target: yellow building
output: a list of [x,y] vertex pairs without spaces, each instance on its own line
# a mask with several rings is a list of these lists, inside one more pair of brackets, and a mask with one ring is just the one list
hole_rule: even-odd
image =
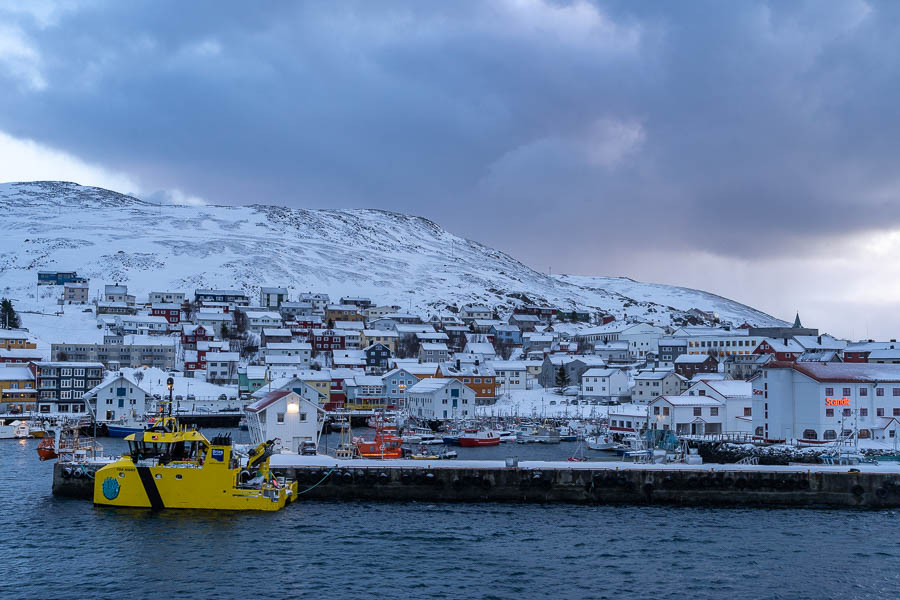
[[18,413],[25,411],[34,410],[34,403],[36,399],[35,378],[30,368],[21,365],[9,366],[0,365],[0,411]]
[[30,341],[26,332],[15,330],[6,330],[0,329],[0,348],[7,349],[36,349],[37,347],[36,343]]
[[327,305],[325,311],[325,322],[350,321],[363,321],[365,320],[358,307],[354,305]]
[[395,331],[366,329],[361,332],[361,347],[366,348],[371,345],[377,343],[381,343],[390,349],[392,355],[396,355],[396,347],[398,335]]

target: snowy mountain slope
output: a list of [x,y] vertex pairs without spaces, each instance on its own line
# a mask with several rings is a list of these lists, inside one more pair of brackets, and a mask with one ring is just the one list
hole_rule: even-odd
[[74,270],[91,280],[91,293],[94,298],[105,283],[124,282],[139,299],[152,290],[170,289],[191,292],[197,288],[239,288],[256,296],[260,286],[285,286],[294,294],[303,291],[328,292],[335,301],[342,295],[367,295],[380,304],[398,304],[405,310],[428,312],[451,305],[473,302],[510,307],[522,301],[605,311],[618,317],[645,318],[664,325],[685,318],[684,311],[693,308],[717,312],[724,321],[765,325],[782,323],[777,319],[736,302],[697,290],[602,277],[546,276],[485,245],[453,235],[427,219],[379,210],[310,210],[261,205],[238,207],[210,206],[158,206],[111,191],[62,182],[0,183],[0,210],[4,216],[4,234],[0,241],[0,293],[17,299],[17,306],[26,310],[47,310],[58,291],[35,286],[37,270]]

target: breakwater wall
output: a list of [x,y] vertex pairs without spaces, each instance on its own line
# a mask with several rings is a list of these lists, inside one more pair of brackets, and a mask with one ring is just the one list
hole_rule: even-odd
[[900,473],[862,472],[845,467],[841,470],[768,470],[764,467],[732,470],[725,464],[694,469],[636,468],[618,469],[606,467],[594,468],[464,468],[393,467],[385,466],[275,467],[276,473],[299,480],[300,500],[378,500],[448,502],[511,502],[605,504],[747,505],[764,506],[900,508]]

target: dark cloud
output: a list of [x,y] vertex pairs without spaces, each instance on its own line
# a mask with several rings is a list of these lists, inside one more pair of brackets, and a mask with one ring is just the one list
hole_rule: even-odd
[[260,10],[245,3],[99,2],[37,18],[20,13],[4,19],[40,56],[29,63],[47,85],[30,85],[0,57],[0,83],[11,92],[0,95],[0,129],[137,176],[153,189],[177,187],[186,193],[225,203],[273,202],[308,207],[371,206],[427,215],[455,231],[501,247],[537,266],[584,272],[641,271],[631,260],[643,246],[674,253],[703,252],[743,258],[791,253],[852,232],[897,227],[898,92],[897,7],[894,3],[744,2],[617,2],[590,4],[530,0],[499,2],[408,2],[270,3]]

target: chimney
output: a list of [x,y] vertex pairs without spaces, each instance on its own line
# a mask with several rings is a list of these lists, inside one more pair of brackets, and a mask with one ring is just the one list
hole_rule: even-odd
[[822,337],[820,334],[817,339],[817,342],[820,346],[822,342]]

